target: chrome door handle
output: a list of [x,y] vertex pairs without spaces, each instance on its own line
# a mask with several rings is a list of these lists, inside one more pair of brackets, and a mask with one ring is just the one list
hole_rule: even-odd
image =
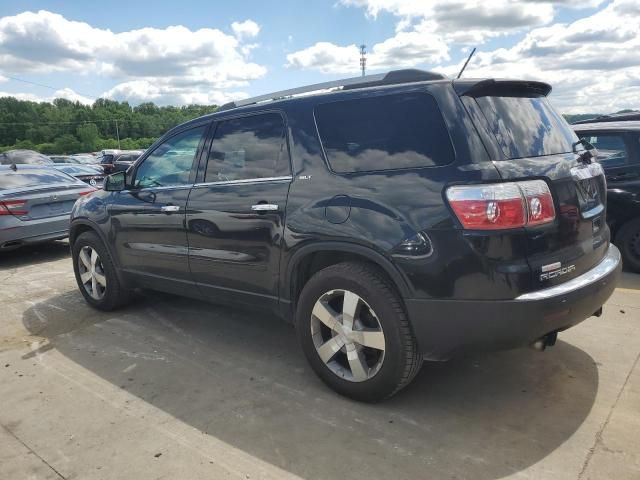
[[177,212],[181,209],[180,208],[179,206],[170,205],[166,205],[161,207],[161,211],[167,213]]
[[260,203],[262,204],[256,204],[251,206],[252,211],[262,212],[267,211],[276,211],[279,209],[278,205],[274,204],[264,204]]

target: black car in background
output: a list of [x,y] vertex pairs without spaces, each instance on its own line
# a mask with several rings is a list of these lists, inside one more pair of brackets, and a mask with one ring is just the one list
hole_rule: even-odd
[[105,174],[109,174],[114,172],[126,170],[143,152],[142,150],[102,150],[97,157],[97,163],[102,165]]
[[143,287],[276,313],[295,323],[303,351],[316,374],[339,394],[373,402],[393,395],[413,379],[424,360],[445,360],[468,351],[511,348],[534,343],[539,349],[554,343],[557,333],[599,313],[616,286],[620,271],[620,254],[610,242],[603,171],[578,141],[572,129],[547,101],[551,86],[533,81],[450,79],[434,73],[411,70],[324,83],[224,105],[217,112],[175,127],[149,148],[129,170],[106,177],[104,189],[77,202],[71,214],[70,244],[77,284],[86,301],[97,309],[112,310],[126,303],[133,288]]
[[52,165],[54,162],[47,156],[32,150],[20,149],[16,149],[0,153],[0,165],[22,164],[45,165]]
[[606,175],[608,200],[607,219],[611,229],[613,241],[620,249],[625,267],[631,271],[640,272],[640,121],[605,122],[581,123],[573,127],[577,134],[595,147],[598,151],[597,160],[603,167]]

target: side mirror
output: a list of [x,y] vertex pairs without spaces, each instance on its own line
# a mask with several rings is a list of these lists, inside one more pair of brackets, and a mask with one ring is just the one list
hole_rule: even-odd
[[121,191],[125,190],[126,184],[126,172],[122,171],[110,175],[105,178],[103,188],[106,191]]

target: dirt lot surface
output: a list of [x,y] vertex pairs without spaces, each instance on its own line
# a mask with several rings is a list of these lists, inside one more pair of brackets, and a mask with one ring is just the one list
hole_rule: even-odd
[[627,274],[600,316],[561,334],[557,345],[543,353],[527,349],[474,356],[437,364],[426,364],[412,385],[391,400],[377,405],[358,404],[333,394],[314,376],[304,360],[292,327],[272,317],[160,294],[143,293],[132,306],[109,314],[89,309],[76,289],[66,242],[0,254],[0,479],[216,479],[221,478],[410,479],[640,479],[640,275]]

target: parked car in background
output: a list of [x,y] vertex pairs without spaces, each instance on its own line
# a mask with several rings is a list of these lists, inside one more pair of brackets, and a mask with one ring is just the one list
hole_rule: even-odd
[[374,401],[389,397],[411,382],[424,360],[445,360],[468,351],[510,348],[532,344],[541,349],[554,343],[558,333],[596,314],[614,290],[620,274],[620,254],[610,242],[605,210],[606,196],[602,167],[591,159],[568,124],[547,101],[550,85],[532,81],[448,79],[437,73],[407,70],[320,84],[224,105],[214,113],[183,124],[166,133],[127,171],[106,177],[104,190],[78,201],[72,212],[70,242],[78,289],[92,307],[109,311],[125,304],[132,288],[143,287],[275,312],[295,323],[302,348],[314,372],[333,389],[357,400]]
[[0,153],[0,165],[23,164],[48,165],[53,164],[53,161],[47,156],[32,150],[17,149]]
[[603,115],[592,118],[582,120],[574,121],[571,125],[576,125],[596,123],[618,122],[623,121],[640,121],[640,111],[633,111],[629,112]]
[[113,166],[113,172],[125,171],[141,156],[144,151],[142,150],[131,150],[127,151],[123,151],[116,155],[114,159]]
[[95,188],[102,188],[103,180],[105,175],[100,165],[67,164],[55,164],[53,167],[86,183]]
[[110,149],[99,151],[96,157],[97,161],[103,168],[105,174],[110,174],[113,170],[113,163],[115,156],[121,152],[120,150]]
[[68,155],[50,155],[49,158],[51,159],[53,163],[58,164],[77,164],[78,162]]
[[116,171],[125,171],[143,152],[143,150],[102,150],[97,157],[98,162],[103,166],[105,174],[112,173]]
[[581,123],[573,127],[577,134],[591,144],[597,149],[597,161],[603,166],[607,181],[607,221],[611,229],[613,241],[620,249],[625,267],[631,271],[640,272],[640,121],[630,121]]
[[80,197],[96,190],[67,174],[49,166],[20,165],[0,166],[0,250],[7,250],[17,248],[23,245],[54,240],[67,237],[69,230],[69,214],[75,202]]
[[71,157],[76,163],[85,164],[90,164],[97,165],[100,163],[99,162],[95,155],[88,153],[86,154],[75,154],[71,155]]

